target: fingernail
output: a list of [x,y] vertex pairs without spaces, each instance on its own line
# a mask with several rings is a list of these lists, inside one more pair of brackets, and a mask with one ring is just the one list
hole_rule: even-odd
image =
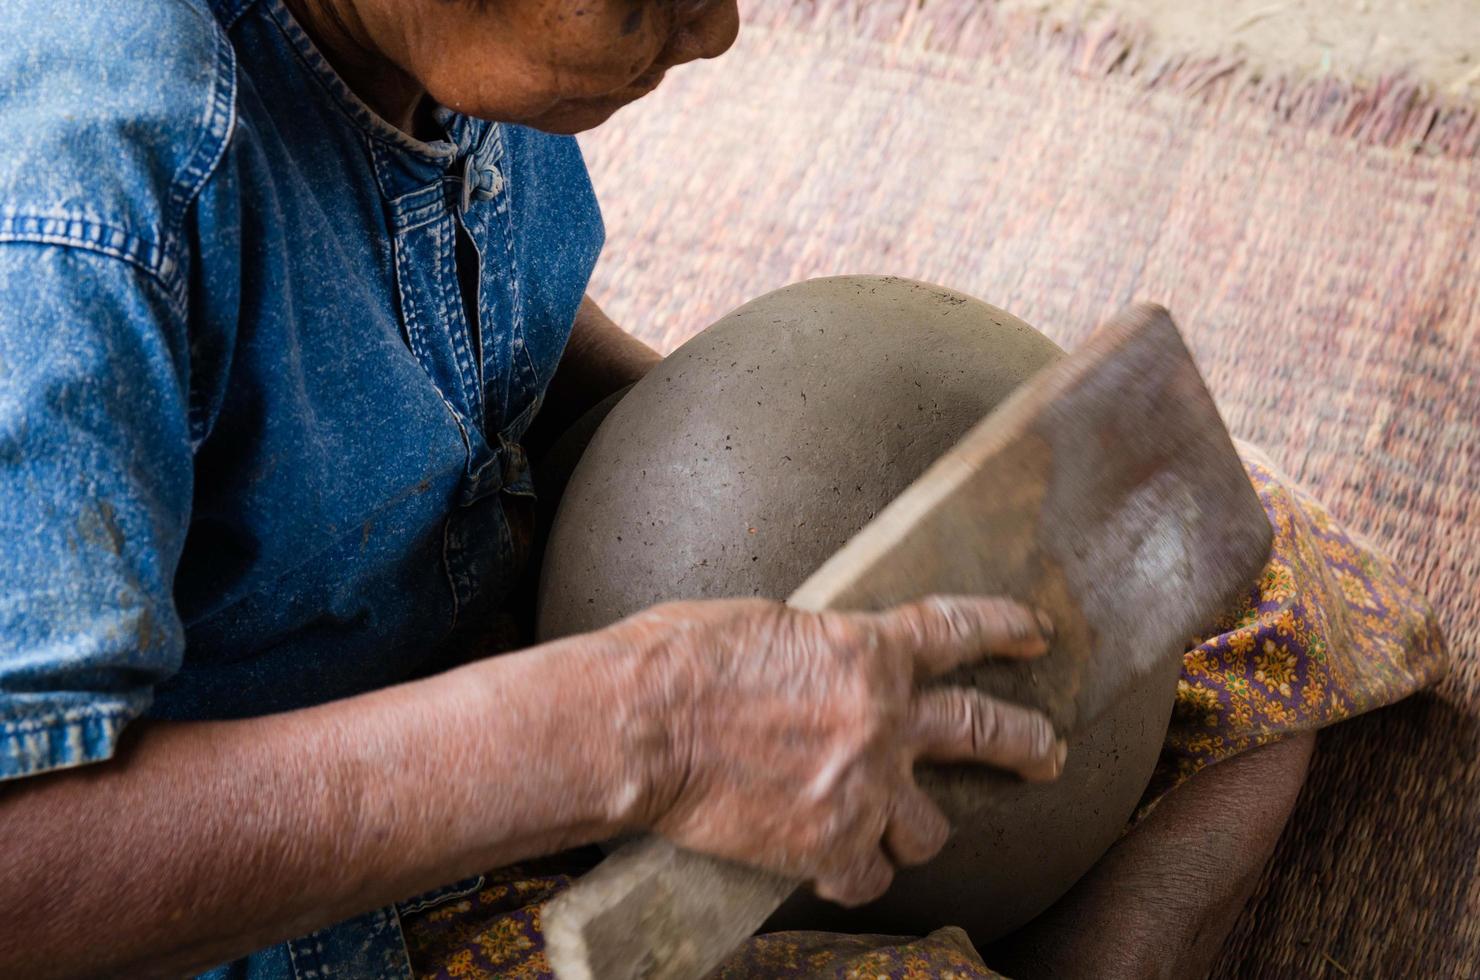
[[1052,641],[1055,636],[1055,628],[1052,620],[1044,610],[1035,610],[1035,617],[1038,623],[1042,637],[1047,641]]
[[1056,742],[1055,753],[1055,776],[1059,775],[1063,772],[1067,756],[1068,749],[1067,742],[1061,739]]

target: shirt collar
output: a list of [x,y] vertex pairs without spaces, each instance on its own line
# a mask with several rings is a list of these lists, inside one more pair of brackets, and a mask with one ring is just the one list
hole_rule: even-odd
[[283,0],[261,0],[264,7],[314,77],[353,124],[370,138],[413,159],[445,172],[465,152],[480,142],[482,126],[473,125],[468,118],[445,108],[437,108],[435,118],[448,130],[448,139],[422,141],[406,133],[383,118],[360,99],[340,77],[286,6]]

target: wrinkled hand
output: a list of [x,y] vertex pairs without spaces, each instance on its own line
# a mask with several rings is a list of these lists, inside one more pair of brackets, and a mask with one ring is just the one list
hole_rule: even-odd
[[614,626],[612,639],[658,652],[670,690],[665,748],[652,794],[651,826],[684,847],[758,865],[813,882],[820,896],[845,904],[862,904],[885,893],[898,866],[922,863],[940,850],[950,830],[946,818],[912,778],[915,760],[980,762],[1014,771],[1028,779],[1053,779],[1061,772],[1065,753],[1046,716],[963,687],[916,685],[989,655],[1028,659],[1047,650],[1048,620],[1006,599],[935,597],[878,614],[805,613],[760,600],[675,603],[654,608]]

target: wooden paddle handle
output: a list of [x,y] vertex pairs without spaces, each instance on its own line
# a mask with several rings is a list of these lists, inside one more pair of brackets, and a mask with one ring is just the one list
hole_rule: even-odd
[[[1048,611],[1058,627],[1053,652],[1033,665],[979,665],[960,679],[994,696],[1040,709],[1064,735],[1095,718],[1131,686],[1179,661],[1185,638],[1244,589],[1266,560],[1271,529],[1214,405],[1173,322],[1161,307],[1135,306],[1108,322],[1077,351],[1041,372],[1015,392],[810,577],[788,602],[801,609],[880,609],[930,591],[1015,596]],[[700,980],[758,928],[796,888],[799,882],[683,850],[664,839],[648,837],[627,845],[550,904],[543,917],[549,960],[561,980]]]
[[696,980],[706,975],[756,931],[801,883],[740,864],[684,850],[661,837],[649,836],[630,841],[607,857],[599,866],[551,902],[542,917],[548,959],[559,980]]

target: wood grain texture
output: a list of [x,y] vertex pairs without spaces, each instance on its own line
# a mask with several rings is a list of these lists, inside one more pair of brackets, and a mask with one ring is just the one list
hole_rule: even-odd
[[[1057,631],[1050,653],[1036,662],[977,664],[945,679],[1041,709],[1066,736],[1097,719],[1127,689],[1155,677],[1165,691],[1168,712],[1186,639],[1244,591],[1268,558],[1272,530],[1216,409],[1170,317],[1160,307],[1138,306],[1122,312],[1075,351],[1023,384],[798,588],[789,602],[802,609],[878,610],[932,593],[1008,595],[1049,612]],[[551,904],[543,919],[550,963],[563,979],[699,980],[774,913],[799,882],[683,851],[658,838],[630,842]],[[991,794],[990,784],[971,782],[974,792]],[[935,778],[922,784],[942,793]]]
[[948,678],[1045,712],[1060,732],[1075,732],[1098,718],[1129,684],[1178,664],[1187,638],[1233,603],[1263,567],[1271,544],[1271,528],[1218,412],[1170,316],[1160,307],[1139,304],[1119,313],[1064,359],[1040,372],[1016,391],[799,587],[789,604],[808,609],[880,610],[928,592],[1010,596],[1051,614],[1057,633],[1050,654],[1030,663],[990,663],[968,668]]
[[667,350],[735,305],[792,280],[844,272],[887,272],[948,284],[1010,310],[1070,347],[1085,327],[1138,297],[1173,308],[1233,433],[1262,445],[1287,473],[1316,492],[1340,520],[1386,549],[1436,603],[1456,664],[1436,692],[1323,734],[1307,789],[1257,896],[1228,943],[1215,977],[1400,977],[1480,974],[1480,459],[1480,179],[1473,110],[1426,118],[1424,150],[1412,152],[1402,111],[1422,103],[1400,83],[1365,92],[1333,77],[1314,87],[1231,91],[1218,64],[1186,62],[1175,86],[1123,39],[980,18],[977,0],[933,0],[931,17],[879,0],[866,22],[838,2],[751,0],[738,46],[721,60],[676,70],[660,90],[584,140],[610,234],[592,289],[616,319]]

